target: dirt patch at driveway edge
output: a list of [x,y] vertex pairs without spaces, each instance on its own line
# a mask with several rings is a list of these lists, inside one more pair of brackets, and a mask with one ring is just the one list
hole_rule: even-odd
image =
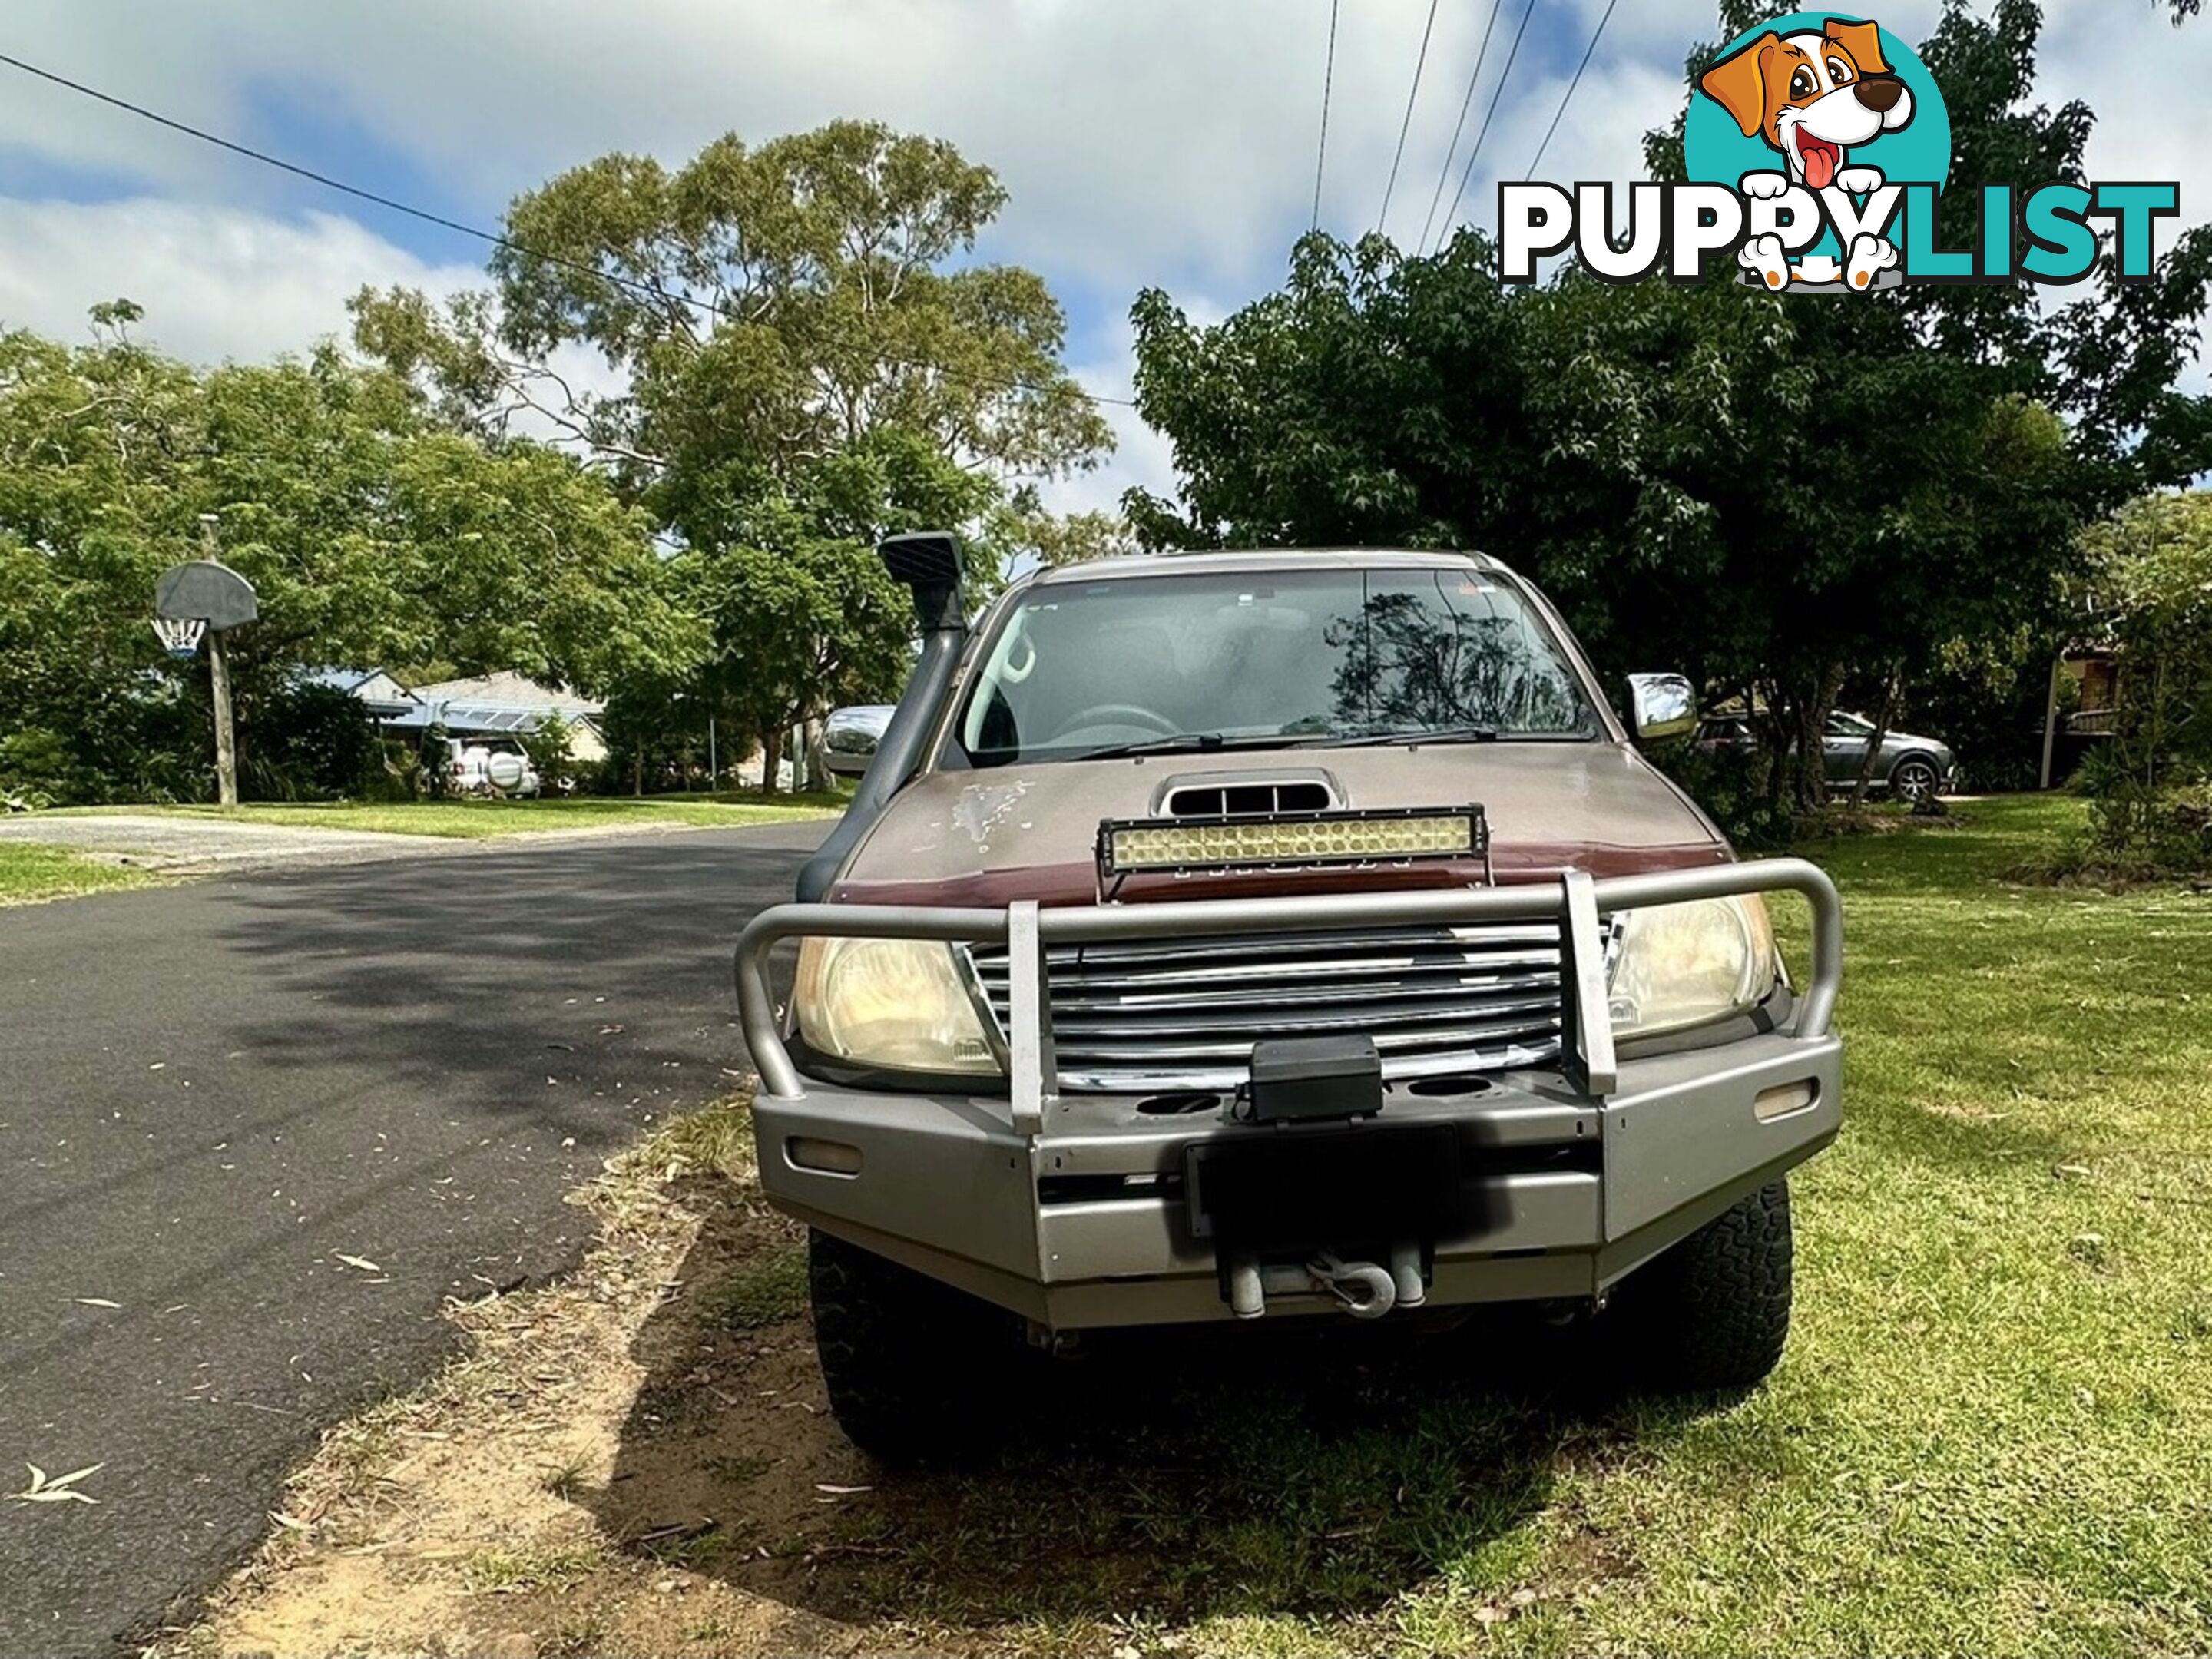
[[714,1315],[746,1376],[782,1382],[745,1402],[762,1431],[757,1445],[720,1444],[705,1460],[704,1489],[725,1491],[779,1464],[778,1478],[758,1483],[762,1510],[834,1505],[844,1491],[866,1491],[866,1471],[828,1421],[804,1342],[802,1255],[794,1228],[762,1205],[751,1178],[750,1129],[742,1103],[726,1103],[674,1123],[569,1198],[598,1218],[600,1238],[575,1273],[553,1285],[448,1304],[447,1314],[469,1334],[472,1351],[423,1386],[334,1427],[290,1483],[269,1542],[210,1599],[198,1622],[162,1632],[155,1655],[484,1655],[523,1659],[567,1653],[679,1653],[723,1656],[914,1652],[894,1639],[730,1583],[724,1556],[742,1552],[787,1577],[810,1571],[807,1516],[696,1513],[698,1491],[629,1491],[618,1466],[624,1435],[660,1407],[681,1418],[685,1399],[640,1399],[649,1373],[633,1352],[650,1317],[683,1293],[706,1212],[714,1210],[720,1238]]

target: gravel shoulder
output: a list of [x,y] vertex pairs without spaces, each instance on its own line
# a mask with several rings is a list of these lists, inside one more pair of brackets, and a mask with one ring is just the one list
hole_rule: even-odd
[[229,872],[320,868],[395,860],[421,860],[602,841],[699,833],[708,826],[679,822],[618,823],[566,828],[520,830],[479,838],[289,825],[166,814],[101,813],[69,816],[41,814],[0,819],[0,844],[59,848],[101,863],[179,877]]

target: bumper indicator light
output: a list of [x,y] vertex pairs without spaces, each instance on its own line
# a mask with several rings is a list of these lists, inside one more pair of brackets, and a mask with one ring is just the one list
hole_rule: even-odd
[[1810,1079],[1762,1090],[1755,1097],[1753,1109],[1755,1118],[1761,1122],[1771,1121],[1810,1109],[1819,1098],[1818,1082]]

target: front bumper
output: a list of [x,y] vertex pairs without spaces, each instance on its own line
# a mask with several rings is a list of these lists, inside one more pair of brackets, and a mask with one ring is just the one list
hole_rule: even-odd
[[[1553,886],[1305,900],[1281,921],[1261,914],[1278,901],[1218,901],[1069,911],[933,911],[840,906],[784,906],[756,920],[739,951],[740,1000],[764,1085],[753,1106],[762,1183],[788,1213],[1057,1330],[1230,1319],[1225,1262],[1194,1231],[1182,1182],[1187,1148],[1271,1133],[1217,1118],[1145,1114],[1136,1096],[1059,1095],[1051,1085],[1048,998],[1043,994],[1042,941],[1131,933],[1229,932],[1261,925],[1356,925],[1404,915],[1553,915],[1565,922],[1569,1062],[1560,1070],[1497,1073],[1440,1094],[1430,1085],[1391,1087],[1373,1132],[1443,1122],[1455,1127],[1469,1224],[1455,1235],[1419,1240],[1431,1306],[1538,1298],[1589,1298],[1832,1139],[1840,1126],[1840,1043],[1826,1029],[1840,972],[1840,912],[1826,877],[1794,860],[1593,883],[1575,874]],[[776,939],[811,933],[1006,939],[1017,963],[1011,1089],[1002,1095],[874,1093],[801,1079],[790,1064],[767,999],[763,958]],[[1704,1048],[1616,1060],[1605,1015],[1595,915],[1605,909],[1776,887],[1802,891],[1814,905],[1814,974],[1785,1028]],[[1339,1304],[1317,1289],[1268,1297],[1268,1315],[1330,1310]]]

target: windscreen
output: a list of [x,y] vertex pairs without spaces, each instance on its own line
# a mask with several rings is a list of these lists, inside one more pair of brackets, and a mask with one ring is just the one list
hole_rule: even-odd
[[1474,568],[1334,568],[1263,573],[1207,572],[1036,586],[1018,600],[991,642],[953,733],[956,747],[973,766],[1072,758],[1182,739],[1303,746],[1445,732],[1483,737],[1591,738],[1601,730],[1579,684],[1547,627],[1516,593]]

